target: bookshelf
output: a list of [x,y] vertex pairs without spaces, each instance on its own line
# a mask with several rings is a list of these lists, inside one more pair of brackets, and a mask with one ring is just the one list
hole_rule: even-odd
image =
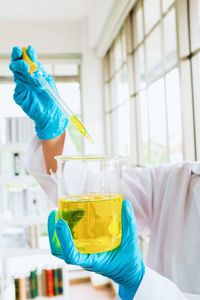
[[5,226],[12,226],[25,225],[29,225],[40,224],[47,220],[48,216],[48,214],[44,214],[44,213],[40,215],[30,216],[24,216],[22,219],[21,217],[17,218],[5,217],[1,217],[0,222],[0,226],[1,228]]
[[[23,159],[29,144],[35,133],[33,122],[26,117],[0,117],[0,194],[1,199],[0,204],[0,241],[1,245],[0,254],[0,300],[28,300],[30,298],[22,296],[17,299],[15,283],[14,278],[20,277],[23,278],[29,276],[34,267],[40,271],[47,268],[50,269],[61,268],[65,283],[63,289],[63,295],[56,295],[52,294],[52,299],[65,300],[69,300],[68,293],[68,270],[61,260],[59,260],[50,255],[46,224],[49,210],[51,209],[49,201],[44,193],[38,184],[32,176],[25,171]],[[40,295],[30,299],[44,300],[50,297],[46,295]]]
[[50,250],[46,248],[47,249],[31,248],[5,248],[2,250],[0,250],[0,258],[3,259],[7,259],[12,257],[25,256],[29,256],[43,254],[49,254],[50,252]]
[[37,300],[41,299],[45,300],[51,297],[52,299],[69,300],[69,287],[68,270],[66,266],[62,265],[54,260],[51,266],[44,265],[41,267],[32,268],[30,271],[13,275],[11,277],[7,282],[4,282],[5,286],[4,289],[3,298],[0,299],[19,300],[23,299],[24,300],[36,299]]
[[[49,201],[44,193],[33,177],[27,173],[24,167],[23,158],[29,143],[34,134],[34,128],[32,123],[27,117],[11,117],[3,119],[3,122],[0,117],[0,125],[4,124],[0,128],[0,195],[1,199],[0,204],[0,241],[1,245],[0,254],[0,300],[18,300],[15,296],[15,291],[14,278],[17,276],[24,276],[31,271],[32,267],[28,267],[29,261],[34,262],[38,269],[54,266],[54,257],[50,253],[47,232],[40,228],[46,226],[49,210],[51,209]],[[62,296],[57,295],[52,297],[52,299],[65,300],[69,300],[68,291],[69,293],[69,280],[85,278],[91,278],[91,273],[83,270],[77,266],[67,266],[64,264],[60,264],[61,260],[57,264],[63,269],[63,276],[65,283]],[[38,296],[34,299],[40,300],[44,300],[50,297]],[[20,270],[20,274],[13,274],[11,269]],[[27,297],[19,300],[29,300]],[[32,241],[28,240],[32,234]],[[12,268],[7,267],[12,264]],[[27,263],[27,256],[29,258]],[[21,264],[17,263],[19,260]],[[25,268],[26,272],[22,270]]]

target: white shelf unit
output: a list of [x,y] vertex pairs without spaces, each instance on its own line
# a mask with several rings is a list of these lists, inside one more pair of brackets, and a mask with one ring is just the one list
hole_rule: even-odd
[[[8,188],[11,186],[25,188],[29,186],[36,186],[37,183],[33,177],[25,172],[21,166],[22,173],[19,175],[14,175],[13,170],[8,169],[10,165],[12,165],[13,154],[17,152],[24,154],[28,147],[28,144],[20,143],[10,143],[8,144],[0,144],[0,185],[1,197],[3,204],[0,208],[0,234],[2,234],[2,230],[7,227],[23,227],[47,223],[48,213],[48,209],[44,212],[40,214],[28,215],[21,215],[18,217],[14,217],[8,209]],[[9,259],[18,259],[23,260],[29,256],[31,261],[38,257],[45,257],[43,263],[44,265],[49,262],[46,256],[52,257],[52,262],[55,258],[51,256],[49,247],[45,249],[22,247],[24,248],[12,247],[1,248],[0,250],[1,272],[1,291],[0,300],[15,300],[15,293],[14,282],[12,278],[13,275],[8,272]],[[57,296],[51,297],[52,299],[65,300],[69,300],[68,292],[69,292],[69,273],[67,268],[63,263],[62,267],[63,273],[63,279],[64,285],[63,290],[64,292],[62,296]],[[5,161],[4,156],[7,155],[6,159],[10,162],[9,166],[5,168],[2,165]],[[38,300],[44,300],[50,297],[42,297],[34,298]],[[5,169],[9,172],[3,172]]]
[[25,143],[6,143],[4,144],[0,144],[0,151],[17,151],[15,150],[22,152],[26,151],[29,145]]
[[[7,191],[8,185],[22,184],[22,185],[26,186],[30,184],[37,184],[34,178],[26,173],[25,170],[19,175],[14,175],[13,169],[8,169],[13,162],[13,154],[17,152],[24,154],[28,148],[28,144],[24,143],[8,143],[6,144],[0,144],[0,191],[2,190],[1,198],[7,201]],[[39,256],[47,255],[51,256],[50,249],[30,248],[16,248],[7,247],[0,250],[0,260],[2,263],[3,281],[1,282],[2,290],[7,292],[0,294],[0,300],[15,300],[15,297],[13,293],[14,289],[14,283],[10,279],[10,274],[7,273],[7,264],[9,260],[14,258],[21,259],[25,259],[25,257],[29,257],[34,260],[34,257]],[[7,226],[9,227],[35,225],[44,223],[44,221],[47,221],[48,215],[47,211],[43,214],[39,215],[35,215],[14,217],[7,213],[8,203],[2,206],[0,203],[0,234],[2,229]],[[87,271],[83,271],[80,267],[76,266],[67,266],[64,262],[62,267],[63,271],[64,295],[60,296],[51,297],[52,299],[59,300],[69,300],[69,280],[84,278],[88,278],[92,275]],[[10,163],[6,168],[2,167],[2,159],[5,163],[4,155]],[[36,300],[45,300],[49,297],[37,297]],[[45,265],[45,258],[44,263]]]
[[5,249],[0,249],[0,259],[7,259],[12,257],[25,256],[29,256],[43,254],[48,254],[50,253],[50,249],[31,248],[30,248],[3,248]]
[[23,217],[15,218],[1,217],[0,222],[0,226],[1,228],[7,226],[11,226],[28,225],[34,225],[41,224],[46,222],[48,217],[48,214],[44,214],[37,216],[38,215],[32,216],[26,216],[22,218]]

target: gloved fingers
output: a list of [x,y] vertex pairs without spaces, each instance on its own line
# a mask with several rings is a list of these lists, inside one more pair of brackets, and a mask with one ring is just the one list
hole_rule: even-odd
[[56,223],[58,219],[58,216],[57,211],[53,210],[49,215],[48,220],[48,230],[49,240],[51,251],[51,253],[55,256],[63,259],[62,251],[59,240],[56,233]]
[[22,58],[22,48],[21,48],[17,46],[13,47],[11,55],[11,60],[14,61],[19,59]]
[[85,264],[87,260],[88,256],[87,254],[83,254],[79,253],[74,244],[70,229],[67,223],[64,221],[60,219],[57,223],[56,226],[56,232],[61,245],[62,250],[64,258],[66,263],[70,264],[77,265],[84,267]]
[[27,48],[27,53],[29,57],[33,62],[37,62],[37,53],[33,46],[29,45]]
[[21,60],[12,61],[9,66],[9,67],[12,72],[16,72],[24,74],[28,74],[30,71],[30,67],[24,60],[20,59]]
[[137,230],[135,216],[133,210],[132,204],[128,200],[124,200],[123,202],[122,209],[122,244],[126,242],[128,238],[129,239],[133,239],[137,237]]

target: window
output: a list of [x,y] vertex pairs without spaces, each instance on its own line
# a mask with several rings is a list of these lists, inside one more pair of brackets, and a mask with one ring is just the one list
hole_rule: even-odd
[[121,155],[130,155],[130,115],[129,90],[128,73],[127,52],[129,48],[127,47],[126,34],[126,30],[125,25],[117,37],[113,44],[113,45],[104,61],[105,87],[105,114],[107,142],[107,152],[113,152],[117,153]]
[[190,22],[189,24],[190,28],[189,27],[190,33],[190,47],[188,55],[188,60],[191,59],[190,61],[192,70],[192,78],[193,98],[193,109],[195,128],[195,145],[196,157],[199,161],[200,157],[200,123],[199,119],[200,109],[200,105],[199,101],[200,97],[200,88],[199,84],[200,80],[200,1],[196,0],[190,0],[189,3],[189,8],[190,14],[189,18]]
[[[111,71],[105,82],[107,91],[106,102],[106,115],[107,123],[110,127],[110,145],[109,150],[120,154],[127,155],[131,158],[133,162],[143,164],[157,164],[170,161],[180,161],[184,159],[183,139],[182,112],[180,90],[180,74],[179,55],[177,30],[177,9],[175,1],[171,0],[139,0],[136,4],[127,19],[123,27],[113,43],[106,57]],[[119,44],[122,39],[124,44],[129,45],[126,49],[126,56],[122,45]],[[108,94],[110,98],[110,110],[109,107]],[[107,122],[110,117],[111,122]]]
[[[77,114],[81,119],[82,115],[81,106],[80,83],[80,61],[72,61],[67,58],[58,59],[60,58],[50,58],[42,57],[41,60],[47,72],[51,74],[54,77],[59,94],[75,114]],[[3,118],[8,117],[26,117],[25,113],[22,110],[13,100],[13,96],[15,84],[13,83],[12,74],[8,67],[9,63],[9,59],[1,60],[0,77],[0,91],[1,89],[0,98],[1,107],[0,112],[1,124],[4,124]],[[68,129],[77,150],[82,151],[82,138],[73,127],[69,125]],[[0,131],[0,142],[5,142],[5,134],[1,128]],[[3,105],[6,101],[7,105]]]
[[159,21],[160,17],[160,0],[145,0],[143,1],[144,11],[145,29],[145,33],[148,33],[157,22]]

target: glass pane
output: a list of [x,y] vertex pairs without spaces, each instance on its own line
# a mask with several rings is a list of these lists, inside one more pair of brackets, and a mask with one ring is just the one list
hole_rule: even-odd
[[75,114],[81,114],[80,94],[80,87],[79,83],[69,83],[57,82],[56,85],[59,93],[61,97],[67,104]]
[[118,91],[119,99],[120,99],[118,103],[119,104],[123,102],[129,98],[129,94],[128,77],[127,66],[125,65],[121,71],[120,69],[119,76],[119,84]]
[[158,77],[162,72],[162,57],[161,38],[161,29],[160,25],[156,27],[156,28],[147,39],[146,42],[146,46],[147,66],[147,78],[148,80],[152,80]]
[[121,105],[112,113],[113,117],[112,122],[114,139],[115,139],[114,143],[115,149],[114,147],[114,152],[118,154],[126,156],[130,156],[130,114],[129,101],[126,101],[125,103]]
[[104,86],[104,104],[105,112],[111,111],[110,110],[110,94],[109,89],[110,91],[110,85],[109,83],[105,83]]
[[108,53],[104,56],[103,61],[103,68],[104,82],[110,81],[109,80],[110,76],[109,71],[109,57]]
[[141,125],[140,123],[141,129],[141,146],[142,150],[141,155],[141,162],[144,164],[149,164],[150,160],[149,151],[150,150],[149,143],[149,127],[148,114],[148,110],[147,95],[146,91],[142,91],[139,97],[140,116]]
[[108,114],[105,114],[105,120],[106,136],[106,149],[107,153],[110,153],[114,152],[112,150],[112,144],[111,140],[112,142],[111,131],[111,123],[110,125],[111,120],[111,116],[108,112]]
[[120,35],[116,40],[114,46],[114,67],[115,71],[119,69],[122,65],[122,47]]
[[168,161],[167,154],[167,145],[166,118],[165,101],[164,84],[164,80],[160,78],[160,80],[151,85],[148,90],[149,117],[150,129],[150,147],[151,151],[150,155],[150,162],[153,164],[157,164]]
[[112,79],[111,83],[110,84],[111,100],[111,109],[114,109],[116,106],[118,101],[117,98],[117,81],[119,81],[118,77],[119,77],[117,73]]
[[124,29],[126,37],[126,45],[127,53],[131,53],[133,49],[133,42],[132,35],[131,20],[131,15],[129,15],[126,19]]
[[197,50],[200,46],[200,1],[198,0],[190,0],[189,2],[190,8],[189,6],[190,16],[190,27],[191,49],[193,51]]
[[133,26],[134,44],[134,48],[143,40],[144,36],[143,19],[143,12],[141,4],[140,6],[136,7],[136,9],[133,15]]
[[44,66],[45,70],[48,74],[53,75],[53,65],[51,64],[46,64],[45,62]]
[[77,76],[78,74],[78,65],[70,64],[57,64],[53,66],[55,67],[54,68],[53,75],[58,76]]
[[115,111],[112,111],[111,116],[111,125],[112,141],[112,149],[113,153],[117,154],[118,152],[118,140],[119,142],[118,135],[118,127],[119,125],[117,121],[118,117],[117,119],[117,110],[113,110]]
[[129,95],[133,95],[135,91],[135,86],[134,73],[133,60],[133,56],[129,55],[128,56],[127,62],[128,78],[128,83],[129,91]]
[[53,74],[53,64],[48,60],[44,59],[40,59],[40,60],[44,67],[46,72],[51,75]]
[[134,59],[135,63],[135,71],[136,83],[137,91],[140,90],[144,88],[146,84],[145,79],[145,62],[144,51],[144,47],[142,46],[141,45],[135,53]]
[[199,85],[200,79],[200,53],[197,53],[192,59],[192,65],[193,83],[194,102],[194,108],[195,126],[196,144],[197,160],[200,160],[200,117],[199,119],[200,113],[200,83]]
[[179,76],[178,69],[174,69],[174,70],[166,75],[166,85],[167,105],[168,127],[169,150],[169,158],[170,162],[174,162],[183,160],[182,136],[181,113],[180,97]]
[[113,46],[110,50],[108,56],[109,54],[109,63],[110,77],[113,76],[115,70],[114,63],[114,53]]
[[120,104],[129,98],[128,76],[127,72],[127,68],[125,65],[124,68],[119,71],[114,77],[111,83],[111,105],[112,109],[113,109]]
[[127,59],[127,44],[126,40],[128,37],[126,36],[126,32],[124,28],[123,28],[121,36],[122,52],[122,59],[124,63]]
[[145,25],[145,33],[148,33],[160,18],[160,0],[144,0],[144,7]]
[[162,0],[162,6],[163,12],[166,12],[170,6],[171,6],[174,1],[175,0]]
[[26,115],[19,106],[20,105],[17,105],[13,99],[13,96],[15,85],[14,83],[0,83],[0,117],[17,117],[26,116]]
[[9,63],[7,64],[1,64],[0,67],[0,76],[5,76],[12,77],[13,75],[14,74],[10,71],[9,67]]
[[129,157],[130,157],[130,102],[128,101],[126,101],[123,105],[118,108],[120,108],[118,111],[118,120],[119,124],[118,128],[119,138],[119,154]]
[[177,47],[176,30],[176,26],[175,11],[173,8],[168,15],[165,17],[163,22],[164,28],[164,42],[165,62],[165,69],[167,69],[174,65],[176,63],[177,59]]
[[198,45],[200,45],[200,1],[198,0],[197,3],[198,18],[198,25],[197,23],[198,27]]

